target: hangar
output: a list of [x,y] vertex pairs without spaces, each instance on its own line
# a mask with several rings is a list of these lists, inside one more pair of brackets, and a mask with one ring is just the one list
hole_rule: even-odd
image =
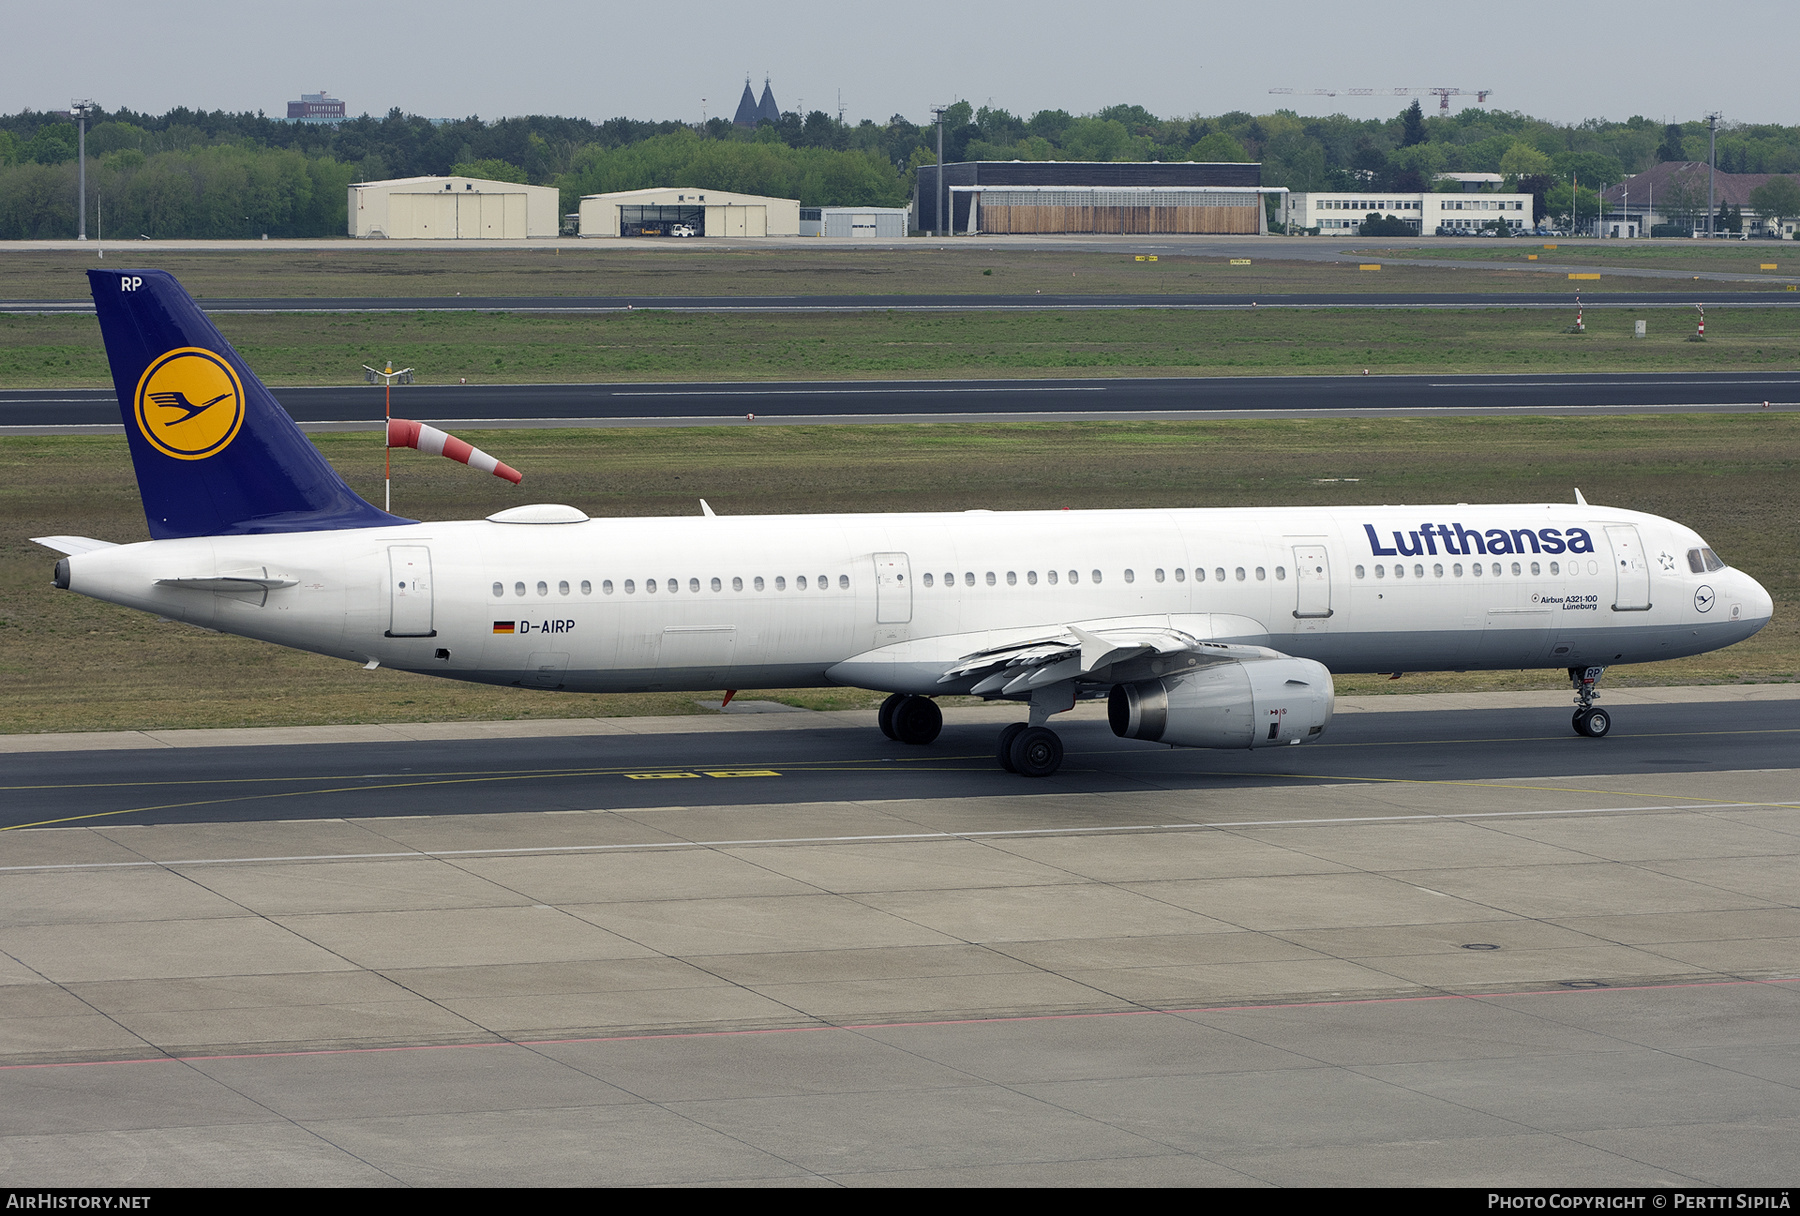
[[983,161],[919,167],[913,210],[921,230],[928,232],[1146,234],[1184,233],[1256,234],[1268,231],[1263,195],[1285,193],[1285,188],[1262,188],[1259,163],[1063,162]]
[[584,196],[580,202],[579,234],[583,237],[644,237],[669,236],[755,237],[800,235],[800,200],[758,196],[694,187],[674,187],[633,190]]
[[356,238],[429,239],[502,239],[553,238],[559,235],[559,189],[458,176],[444,177],[428,176],[351,184],[348,190],[348,230]]
[[858,207],[823,207],[819,208],[802,208],[800,212],[800,235],[852,239],[895,239],[907,237],[910,224],[910,208]]

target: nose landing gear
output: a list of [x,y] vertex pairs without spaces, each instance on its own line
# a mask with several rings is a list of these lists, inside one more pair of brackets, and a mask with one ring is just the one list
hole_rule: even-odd
[[1603,738],[1609,733],[1611,725],[1610,714],[1593,704],[1598,698],[1597,685],[1604,672],[1605,667],[1569,667],[1568,673],[1576,693],[1578,707],[1572,716],[1572,727],[1578,735],[1591,738]]

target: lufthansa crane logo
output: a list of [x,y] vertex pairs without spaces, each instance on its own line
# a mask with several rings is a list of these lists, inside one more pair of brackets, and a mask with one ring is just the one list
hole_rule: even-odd
[[230,444],[240,429],[244,412],[244,390],[237,374],[219,354],[201,348],[189,347],[169,351],[151,363],[139,380],[135,397],[135,417],[139,430],[156,449],[175,459],[200,460],[216,454]]

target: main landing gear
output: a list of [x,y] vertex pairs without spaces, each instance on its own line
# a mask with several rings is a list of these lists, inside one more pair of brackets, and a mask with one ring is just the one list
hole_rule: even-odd
[[942,712],[931,698],[920,696],[896,693],[887,698],[881,706],[878,715],[878,723],[884,735],[890,739],[910,745],[925,745],[934,741],[942,730]]
[[1024,723],[1012,723],[1002,729],[998,738],[996,759],[1007,771],[1030,777],[1044,777],[1052,775],[1060,768],[1064,754],[1063,744],[1056,732],[1044,727],[1034,727]]
[[[1058,772],[1064,757],[1064,748],[1059,736],[1047,727],[1017,721],[1003,728],[998,739],[996,759],[1007,771],[1030,777],[1048,777]],[[896,693],[888,697],[878,711],[878,725],[887,738],[910,745],[924,745],[935,741],[942,728],[942,712],[930,697]]]
[[1597,686],[1605,667],[1569,667],[1568,673],[1576,693],[1578,707],[1572,715],[1572,727],[1578,735],[1591,738],[1603,738],[1609,733],[1611,725],[1610,714],[1593,704],[1598,697]]

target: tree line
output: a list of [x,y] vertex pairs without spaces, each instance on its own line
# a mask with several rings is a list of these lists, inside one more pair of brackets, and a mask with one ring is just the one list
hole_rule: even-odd
[[[702,126],[617,118],[604,121],[545,116],[437,121],[395,110],[331,125],[292,123],[256,114],[177,108],[157,117],[125,109],[100,112],[88,128],[89,228],[124,237],[336,236],[345,232],[346,187],[353,181],[458,173],[560,187],[564,213],[574,211],[581,194],[680,184],[800,199],[803,205],[904,205],[918,168],[937,161],[938,128],[895,117],[848,124],[824,112],[786,113],[751,130],[716,117]],[[1425,190],[1441,171],[1495,171],[1538,197],[1540,213],[1584,215],[1597,205],[1591,190],[1662,161],[1707,159],[1705,122],[1662,124],[1642,117],[1561,125],[1514,112],[1469,108],[1448,116],[1426,115],[1416,102],[1389,119],[1304,118],[1291,111],[1164,119],[1136,105],[1115,105],[1085,116],[1047,109],[1027,117],[959,101],[944,114],[944,159],[1261,161],[1264,184],[1299,190]],[[0,117],[0,239],[68,237],[76,231],[76,127],[56,114],[26,111]],[[1730,173],[1800,173],[1800,127],[1730,123],[1717,133],[1718,167]]]

